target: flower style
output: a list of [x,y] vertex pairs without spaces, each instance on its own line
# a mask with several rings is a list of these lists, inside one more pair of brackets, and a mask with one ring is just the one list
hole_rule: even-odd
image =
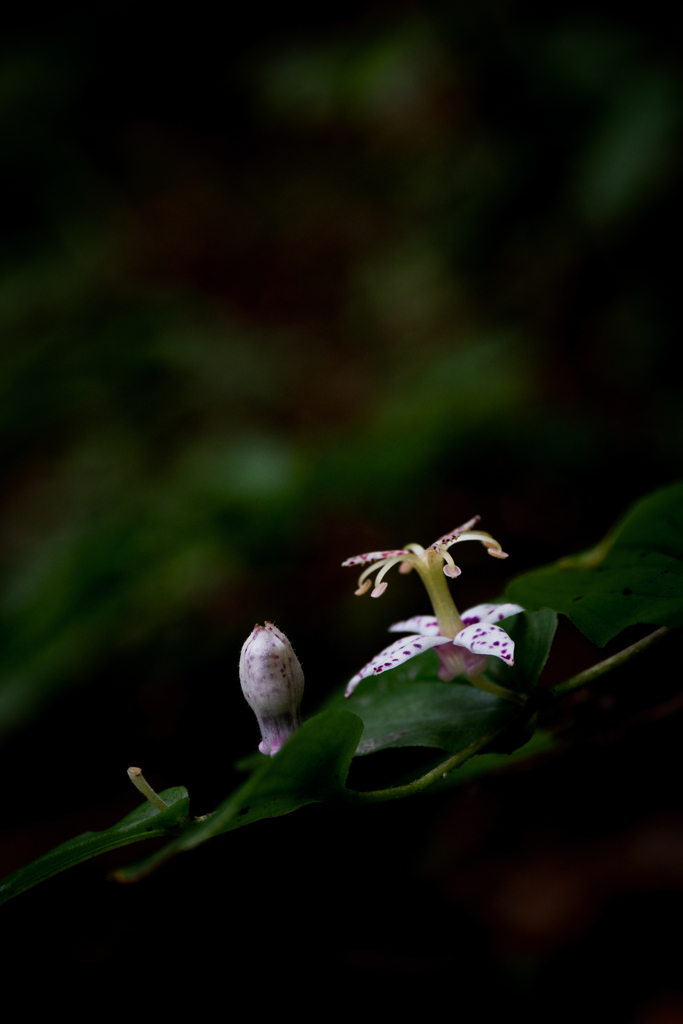
[[359,597],[370,589],[372,573],[377,572],[372,597],[379,597],[386,589],[385,574],[394,564],[400,564],[399,571],[405,573],[415,569],[424,583],[434,610],[434,616],[418,616],[392,625],[389,632],[406,632],[412,634],[390,645],[361,669],[349,682],[344,696],[349,697],[361,680],[367,676],[380,674],[432,647],[436,648],[440,661],[439,678],[447,682],[461,674],[466,674],[474,685],[491,692],[508,693],[482,677],[490,655],[497,656],[510,666],[514,663],[514,642],[497,623],[524,610],[520,606],[512,603],[479,605],[460,615],[452,599],[444,575],[455,579],[461,572],[447,549],[460,542],[473,539],[481,542],[494,557],[507,558],[499,543],[487,533],[472,529],[481,518],[477,516],[451,532],[441,537],[426,549],[412,542],[399,550],[371,552],[348,559],[342,566],[369,565],[361,574],[356,592]]

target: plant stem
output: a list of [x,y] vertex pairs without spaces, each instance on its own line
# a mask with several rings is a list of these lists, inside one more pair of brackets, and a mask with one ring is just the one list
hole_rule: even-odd
[[141,794],[159,810],[162,811],[167,810],[169,806],[152,788],[145,779],[139,767],[131,767],[126,771],[131,781]]
[[346,799],[353,804],[369,804],[407,797],[421,792],[478,753],[496,738],[522,718],[523,714],[518,714],[501,725],[494,728],[462,750],[450,757],[433,769],[413,782],[405,785],[381,790],[369,791],[347,790]]
[[655,631],[621,651],[584,671],[550,688],[547,692],[554,698],[558,698],[590,682],[626,662],[663,637],[668,631],[668,627],[661,627]]
[[524,705],[527,699],[525,695],[508,689],[492,682],[482,675],[468,677],[470,682],[475,687],[483,691],[490,693],[503,699]]

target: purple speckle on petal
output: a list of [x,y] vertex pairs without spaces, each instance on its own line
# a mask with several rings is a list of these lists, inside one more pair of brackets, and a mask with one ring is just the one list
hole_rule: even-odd
[[500,645],[500,643],[499,641],[495,641],[492,646],[495,647]]

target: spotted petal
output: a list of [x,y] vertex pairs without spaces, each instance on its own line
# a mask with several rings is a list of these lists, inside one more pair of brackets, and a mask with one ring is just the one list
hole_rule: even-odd
[[476,623],[465,627],[453,640],[453,644],[464,647],[475,654],[497,656],[510,666],[514,665],[514,642],[502,628],[495,625],[483,623]]
[[393,557],[404,554],[408,556],[409,552],[400,549],[398,550],[376,551],[363,554],[349,558],[342,563],[342,567],[346,567],[360,565],[364,565],[377,560]]
[[350,680],[345,692],[346,697],[350,696],[360,681],[370,675],[377,675],[391,669],[430,648],[438,645],[450,643],[450,638],[439,636],[423,636],[416,634],[394,642],[369,662]]
[[511,603],[494,604],[492,603],[484,603],[473,607],[462,613],[461,618],[465,626],[479,623],[492,624],[496,623],[506,618],[524,611],[522,607],[517,604]]
[[439,625],[435,616],[421,615],[409,619],[392,624],[389,628],[389,632],[406,633],[417,633],[422,636],[436,636],[440,634]]

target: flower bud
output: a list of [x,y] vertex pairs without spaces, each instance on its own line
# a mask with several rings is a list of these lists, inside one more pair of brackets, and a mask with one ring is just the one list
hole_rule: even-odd
[[266,622],[264,626],[257,625],[242,647],[240,661],[240,681],[245,698],[256,714],[262,737],[259,749],[263,754],[275,755],[289,738],[301,725],[300,708],[304,687],[304,676],[299,662],[287,637],[272,623]]

